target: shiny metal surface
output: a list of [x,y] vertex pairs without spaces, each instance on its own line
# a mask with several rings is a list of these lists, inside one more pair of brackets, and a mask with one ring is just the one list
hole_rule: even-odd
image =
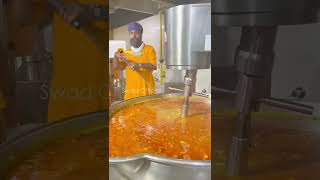
[[[211,99],[209,98],[211,98],[211,94],[208,94],[195,92],[192,94],[203,97]],[[184,92],[184,90],[171,87],[168,87],[168,89],[173,91],[180,92]]]
[[259,13],[276,11],[285,10],[284,8],[292,8],[299,9],[308,8],[305,6],[311,3],[314,3],[318,0],[303,0],[305,1],[297,0],[240,0],[236,1],[224,0],[214,0],[214,4],[213,9],[215,13],[217,12],[221,13],[232,12],[249,12],[253,13],[254,12]]
[[15,165],[15,161],[23,159],[31,153],[35,151],[45,143],[49,142],[56,139],[60,137],[78,135],[82,133],[97,129],[101,129],[106,127],[105,118],[106,120],[106,112],[97,112],[64,120],[58,123],[54,123],[49,125],[45,125],[41,126],[37,129],[32,130],[32,132],[26,132],[26,134],[22,134],[17,138],[0,145],[0,157],[1,161],[0,166],[0,179],[4,179],[10,168]]
[[195,91],[195,86],[197,70],[186,70],[186,74],[184,80],[185,87],[184,90],[184,102],[182,106],[181,112],[181,116],[183,117],[187,117],[188,116],[189,106],[189,98]]
[[30,123],[46,123],[48,120],[48,106],[49,102],[50,88],[52,73],[52,54],[46,50],[51,49],[45,45],[51,41],[45,36],[50,36],[51,34],[47,34],[45,28],[42,28],[37,35],[33,49],[34,49],[32,55],[28,56],[19,56],[15,57],[14,65],[15,67],[15,83],[16,105],[16,116],[21,124]]
[[313,23],[319,21],[319,17],[318,16],[320,4],[318,0],[250,0],[240,0],[236,1],[230,0],[215,0],[213,7],[213,21],[215,25],[222,26],[250,26],[257,25],[255,26],[278,25],[287,25],[304,24]]
[[205,35],[211,35],[211,3],[206,3],[204,4],[195,4],[181,5],[167,9],[165,12],[165,29],[167,37],[167,45],[166,49],[167,55],[165,63],[167,68],[171,69],[182,70],[187,70],[206,69],[210,68],[211,60],[211,51],[205,51]]
[[39,61],[34,58],[31,56],[22,56],[24,57],[19,56],[15,58],[16,77],[16,81],[39,81],[40,77]]
[[[109,179],[112,180],[211,180],[211,161],[204,161],[182,160],[170,158],[164,158],[164,157],[147,154],[144,154],[135,156],[123,158],[109,158]],[[183,93],[173,93],[171,94],[159,94],[152,96],[148,96],[136,98],[112,104],[109,112],[111,117],[115,112],[129,105],[137,103],[142,101],[159,98],[178,97],[183,97]],[[207,98],[202,98],[206,101],[211,104],[211,100]]]

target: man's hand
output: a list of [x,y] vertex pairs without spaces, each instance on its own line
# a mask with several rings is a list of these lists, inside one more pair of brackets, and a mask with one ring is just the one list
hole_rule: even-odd
[[117,69],[124,70],[126,66],[126,63],[122,62],[119,62],[119,60],[125,59],[124,55],[120,54],[116,52],[114,55],[114,59],[112,61],[112,67],[113,69]]
[[[130,68],[134,71],[138,70],[139,68],[139,64],[137,63],[133,63],[135,62],[129,61],[128,60],[126,61],[130,63],[126,65],[130,66],[128,67]],[[124,55],[117,52],[116,52],[114,56],[116,61],[115,64],[118,64],[118,59],[119,60],[126,60],[126,57]]]
[[117,52],[114,54],[115,59],[120,60],[125,59],[125,56],[124,55]]
[[129,66],[133,71],[137,71],[140,67],[139,63],[129,62]]
[[[130,69],[131,68],[134,72],[135,71],[139,70],[140,67],[141,69],[142,65],[143,64],[137,63],[130,61],[127,60],[129,63],[128,65]],[[116,61],[121,60],[126,60],[126,58],[124,55],[117,52],[116,52],[114,56]],[[115,65],[119,63],[117,62],[115,62]]]

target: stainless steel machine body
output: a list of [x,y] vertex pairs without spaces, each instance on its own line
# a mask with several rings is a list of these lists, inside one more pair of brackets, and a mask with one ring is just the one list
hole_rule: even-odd
[[[277,31],[277,26],[282,25],[292,25],[313,23],[318,21],[318,15],[320,4],[318,0],[307,0],[303,1],[297,0],[242,0],[238,1],[226,0],[215,0],[213,8],[213,23],[217,26],[240,26],[242,30],[240,43],[236,51],[235,56],[236,65],[239,76],[236,92],[235,106],[238,111],[238,116],[234,126],[234,136],[233,134],[226,170],[228,175],[242,175],[247,173],[248,163],[248,150],[250,146],[251,112],[258,109],[256,105],[263,99],[269,98],[271,87],[271,75],[274,56],[275,56],[274,47]],[[275,104],[279,105],[281,103],[277,100],[274,100]],[[287,107],[294,106],[288,104]]]
[[195,4],[181,5],[170,8],[166,10],[165,15],[165,29],[167,37],[166,58],[165,64],[167,68],[171,69],[180,70],[188,70],[209,69],[211,62],[211,51],[205,51],[205,41],[206,35],[211,35],[211,4],[205,4]]
[[305,24],[312,23],[316,22],[318,18],[317,14],[320,1],[316,0],[251,0],[241,0],[237,1],[227,0],[215,0],[213,6],[213,23],[218,26],[261,26],[284,25]]
[[205,48],[206,40],[206,36],[211,35],[211,3],[203,3],[201,4],[191,4],[175,6],[166,10],[165,15],[165,26],[167,37],[167,54],[165,63],[167,68],[175,70],[186,70],[186,73],[184,81],[185,100],[182,109],[182,115],[183,117],[187,116],[189,107],[189,98],[195,89],[197,69],[209,69],[211,62],[211,51],[207,51]]
[[[152,179],[161,180],[207,180],[211,179],[211,161],[195,160],[182,160],[171,158],[162,157],[149,154],[144,154],[135,156],[120,158],[109,158],[109,179],[112,180],[148,180]],[[171,94],[159,94],[151,96],[147,96],[141,97],[119,102],[112,105],[109,111],[110,117],[119,110],[129,105],[137,103],[148,100],[159,98],[165,98],[184,96],[180,93],[173,93]],[[211,104],[211,99],[202,97],[205,101]]]

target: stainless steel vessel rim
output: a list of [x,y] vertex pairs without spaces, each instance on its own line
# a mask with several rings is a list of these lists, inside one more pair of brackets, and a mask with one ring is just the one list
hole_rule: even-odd
[[[146,159],[156,162],[165,164],[187,166],[211,166],[211,160],[186,160],[171,158],[160,156],[148,154],[138,154],[140,155],[129,156],[131,157],[115,158],[110,158],[109,156],[109,164],[114,164],[132,161]],[[157,98],[179,97],[183,97],[183,93],[165,93],[163,94],[158,94],[150,96],[146,96],[130,99],[125,101],[121,101],[112,105],[111,105],[109,113],[109,115],[113,115],[115,110],[116,111],[128,105],[137,103],[142,102],[145,100],[151,100]],[[208,98],[200,96],[194,95],[193,96],[205,99],[208,101],[205,101],[211,105],[211,100]],[[111,119],[110,117],[109,120]]]
[[[118,101],[112,104],[111,105],[109,109],[109,117],[111,114],[112,116],[115,110],[122,108],[121,104],[122,105],[124,106],[134,104],[142,102],[146,100],[150,100],[158,98],[178,97],[184,97],[184,94],[182,93],[162,93],[160,94],[155,94],[155,95],[139,97],[123,101]],[[191,96],[194,97],[196,97],[206,99],[206,102],[210,104],[211,104],[211,98],[208,98],[196,95]]]
[[146,159],[151,160],[151,161],[164,164],[175,165],[180,166],[178,165],[185,166],[197,166],[210,167],[211,165],[211,160],[185,160],[172,158],[159,156],[155,155],[147,154],[139,154],[141,155],[137,155],[123,158],[109,158],[109,164],[116,164],[125,162],[141,160]]

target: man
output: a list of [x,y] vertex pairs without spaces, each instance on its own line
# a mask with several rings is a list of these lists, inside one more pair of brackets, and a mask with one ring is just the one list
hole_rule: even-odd
[[152,95],[155,94],[155,82],[153,77],[152,72],[157,69],[156,54],[154,48],[150,45],[145,44],[142,40],[143,28],[139,23],[134,22],[129,24],[128,27],[129,36],[131,48],[127,51],[125,53],[121,54],[117,52],[115,55],[114,67],[122,70],[126,69],[126,78],[124,98],[125,100],[142,96]]

